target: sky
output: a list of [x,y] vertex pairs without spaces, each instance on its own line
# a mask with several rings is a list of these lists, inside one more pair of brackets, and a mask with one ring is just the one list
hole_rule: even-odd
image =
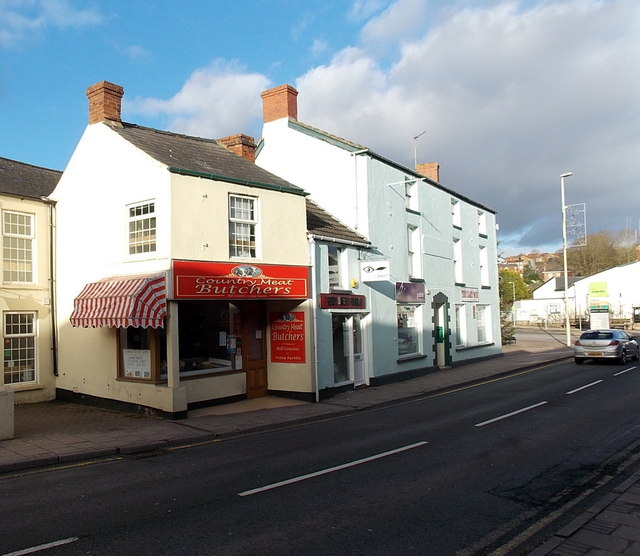
[[503,256],[562,249],[562,173],[573,173],[564,180],[567,211],[578,226],[568,225],[568,243],[574,231],[624,233],[636,239],[640,226],[640,0],[243,0],[235,3],[227,0],[109,0],[0,0],[0,157],[63,171],[87,124],[88,105],[85,90],[103,79],[124,87],[122,120],[140,125],[211,138],[243,133],[260,139],[262,122],[261,91],[285,83],[298,89],[298,120],[355,142],[412,169],[414,163],[439,162],[441,184],[497,212],[499,251]]

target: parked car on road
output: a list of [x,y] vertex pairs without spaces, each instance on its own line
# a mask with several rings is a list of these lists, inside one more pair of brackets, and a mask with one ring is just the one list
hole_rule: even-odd
[[589,330],[582,333],[574,345],[574,359],[576,364],[581,364],[587,359],[597,360],[600,359],[613,359],[622,364],[632,359],[637,361],[639,358],[640,350],[638,342],[623,330],[615,329],[602,329],[600,330]]

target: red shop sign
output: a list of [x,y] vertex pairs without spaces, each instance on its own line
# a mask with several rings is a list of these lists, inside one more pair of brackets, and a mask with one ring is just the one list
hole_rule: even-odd
[[305,348],[305,325],[304,312],[299,312],[277,313],[271,313],[270,318],[271,361],[282,363],[306,363]]
[[195,261],[183,261],[175,260],[173,265],[174,299],[308,299],[309,269],[305,266],[295,266],[237,263],[226,263]]

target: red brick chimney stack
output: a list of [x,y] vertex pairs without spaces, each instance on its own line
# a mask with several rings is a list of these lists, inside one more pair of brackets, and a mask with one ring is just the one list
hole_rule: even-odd
[[89,125],[107,120],[121,122],[121,100],[125,90],[120,86],[104,81],[102,81],[87,88],[86,92],[89,102]]
[[255,162],[255,156],[256,146],[254,138],[243,134],[237,134],[226,137],[217,140],[218,143],[223,145],[231,151],[251,162]]
[[439,184],[439,162],[434,162],[432,163],[425,163],[416,165],[416,171]]
[[298,91],[289,85],[284,84],[262,92],[261,97],[263,101],[263,122],[265,123],[284,118],[289,118],[297,120],[297,99]]

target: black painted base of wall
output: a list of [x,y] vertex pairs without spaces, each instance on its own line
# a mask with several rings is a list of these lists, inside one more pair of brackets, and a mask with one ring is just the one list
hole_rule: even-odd
[[271,395],[278,397],[297,400],[310,403],[315,403],[315,393],[311,392],[299,392],[289,391],[271,390],[271,389],[267,392]]
[[177,420],[187,418],[187,411],[172,412],[168,412],[142,405],[99,397],[58,388],[56,390],[56,399],[62,401],[81,404],[90,406],[119,411],[158,416],[170,420]]

